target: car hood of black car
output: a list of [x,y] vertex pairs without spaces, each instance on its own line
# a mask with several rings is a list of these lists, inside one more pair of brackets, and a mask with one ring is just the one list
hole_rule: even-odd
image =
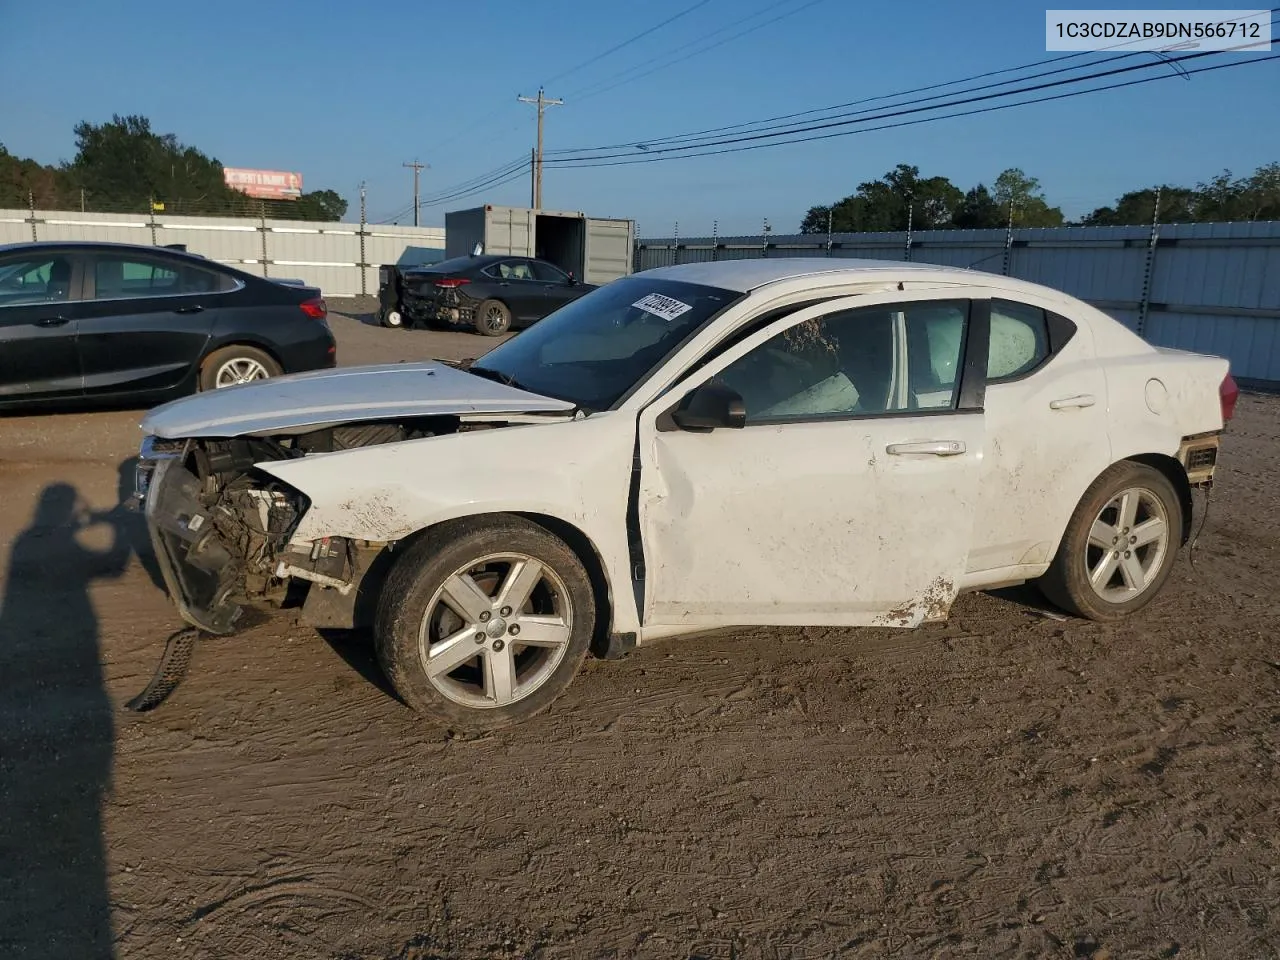
[[145,434],[164,438],[219,437],[299,433],[343,423],[439,415],[538,414],[573,413],[573,404],[476,376],[442,362],[428,361],[337,368],[284,376],[208,391],[161,405],[148,412],[140,425]]

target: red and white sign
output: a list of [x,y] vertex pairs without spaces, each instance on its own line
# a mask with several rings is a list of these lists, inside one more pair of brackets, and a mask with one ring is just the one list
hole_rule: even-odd
[[302,195],[302,174],[295,172],[264,170],[224,167],[224,178],[227,186],[253,197],[280,200],[296,200]]

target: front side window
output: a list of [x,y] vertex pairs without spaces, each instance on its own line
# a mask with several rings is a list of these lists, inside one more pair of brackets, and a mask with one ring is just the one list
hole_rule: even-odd
[[534,273],[539,281],[561,284],[567,284],[569,280],[568,276],[558,268],[548,263],[539,261],[535,261],[533,264]]
[[45,253],[36,255],[28,254],[0,261],[0,307],[51,302],[63,302],[71,299],[72,264],[69,256]]
[[991,300],[990,339],[987,372],[988,382],[1014,378],[1034,370],[1046,359],[1050,351],[1048,328],[1045,310],[1025,304],[1002,300]]
[[748,424],[934,410],[955,409],[969,301],[933,301],[858,308],[815,317],[787,328],[727,366],[716,378],[743,396]]
[[566,400],[590,411],[610,409],[656,371],[667,358],[706,323],[742,297],[741,293],[708,286],[636,276],[618,279],[568,303],[528,329],[489,352],[469,368],[472,372],[540,394]]

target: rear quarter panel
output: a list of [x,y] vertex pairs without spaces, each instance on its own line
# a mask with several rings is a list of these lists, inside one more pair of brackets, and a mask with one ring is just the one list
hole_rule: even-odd
[[1218,388],[1229,369],[1228,361],[1217,357],[1154,349],[1148,354],[1109,358],[1103,363],[1108,385],[1110,426],[1114,459],[1119,460],[1146,453],[1176,456],[1183,437],[1224,429]]

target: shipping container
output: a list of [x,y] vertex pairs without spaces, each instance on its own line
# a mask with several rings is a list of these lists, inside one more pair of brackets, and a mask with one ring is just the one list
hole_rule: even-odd
[[629,274],[632,270],[635,224],[630,220],[588,217],[583,213],[488,205],[445,213],[446,258],[469,256],[480,243],[484,253],[535,257],[553,263],[587,284],[600,285]]

